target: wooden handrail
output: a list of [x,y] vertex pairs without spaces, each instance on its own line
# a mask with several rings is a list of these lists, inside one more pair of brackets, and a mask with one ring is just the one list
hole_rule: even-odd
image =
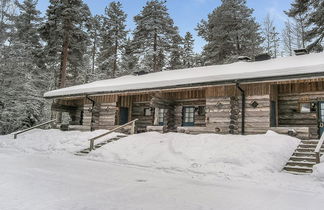
[[51,120],[49,121],[48,121],[44,123],[38,125],[25,129],[21,131],[19,131],[13,134],[14,135],[14,139],[16,139],[19,134],[29,131],[42,126],[45,125],[55,122],[57,120]]
[[90,150],[91,152],[94,148],[94,142],[95,140],[105,136],[114,132],[115,131],[125,127],[131,124],[132,124],[131,130],[131,134],[134,134],[135,132],[135,122],[139,119],[134,119],[136,120],[133,120],[129,122],[115,128],[109,131],[98,136],[94,137],[90,139],[89,138],[90,144]]
[[323,134],[320,139],[315,149],[316,162],[317,164],[320,163],[320,155],[321,151],[320,151],[322,146],[324,142],[324,134]]

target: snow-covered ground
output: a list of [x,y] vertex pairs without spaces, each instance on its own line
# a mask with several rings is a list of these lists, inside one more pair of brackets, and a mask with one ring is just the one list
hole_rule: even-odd
[[[320,206],[324,206],[324,165],[316,166],[314,174],[301,176],[292,175],[280,171],[298,144],[300,140],[270,132],[264,135],[246,136],[241,136],[206,134],[199,135],[146,133],[130,136],[109,144],[95,151],[87,156],[75,156],[74,153],[89,146],[87,139],[106,131],[84,132],[73,131],[65,132],[57,130],[36,130],[29,133],[23,134],[14,141],[12,136],[0,136],[0,210],[6,210],[17,209],[21,210],[34,209],[65,210],[138,209],[273,209],[316,209]],[[117,134],[111,134],[111,138]]]

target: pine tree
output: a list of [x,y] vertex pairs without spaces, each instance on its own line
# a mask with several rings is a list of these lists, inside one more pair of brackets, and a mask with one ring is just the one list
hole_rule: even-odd
[[99,51],[100,39],[100,33],[102,26],[102,21],[103,17],[98,15],[97,15],[91,18],[90,34],[89,32],[91,43],[90,49],[91,53],[91,74],[93,75],[95,74],[96,66],[96,62]]
[[187,32],[184,38],[183,43],[184,47],[183,52],[184,52],[183,57],[183,63],[184,67],[189,68],[193,67],[195,65],[194,62],[195,58],[194,57],[193,46],[194,48],[194,40],[192,34],[189,32]]
[[311,0],[310,2],[309,11],[311,11],[309,15],[309,18],[307,24],[310,28],[307,32],[306,36],[306,40],[311,42],[312,43],[308,46],[309,50],[314,50],[323,51],[322,40],[323,42],[324,34],[324,1],[322,0]]
[[10,28],[10,22],[11,17],[15,14],[15,7],[14,0],[0,0],[0,44],[1,48],[3,48],[5,43],[9,36],[8,37],[8,33]]
[[37,1],[33,0],[24,0],[21,4],[16,0],[16,6],[19,10],[19,15],[12,17],[12,32],[10,35],[10,47],[7,52],[8,55],[4,80],[1,85],[0,96],[0,100],[2,104],[2,108],[0,111],[0,130],[1,134],[11,132],[21,128],[33,126],[36,122],[41,121],[45,115],[44,110],[47,102],[43,99],[43,94],[48,88],[48,82],[49,76],[42,62],[42,47],[39,33],[38,31],[41,20],[40,13],[36,8]]
[[118,75],[119,76],[121,76],[131,74],[135,72],[135,71],[138,67],[137,62],[138,64],[138,59],[134,52],[135,52],[134,45],[132,40],[128,38],[124,44],[123,49],[122,57],[121,58],[120,71]]
[[256,23],[255,18],[252,17],[253,9],[248,8],[245,0],[222,0],[222,4],[211,13],[208,16],[208,20],[202,20],[197,27],[198,35],[205,39],[207,43],[204,48],[204,52],[203,53],[206,60],[206,64],[219,64],[228,62],[233,57],[237,57],[241,55],[244,55],[252,57],[259,53],[262,50],[260,46],[263,40],[260,34],[259,29],[260,26]]
[[172,44],[174,40],[174,37],[179,36],[178,29],[174,24],[173,20],[170,17],[166,5],[166,1],[152,0],[147,2],[140,14],[134,17],[136,28],[134,32],[134,43],[137,50],[136,54],[140,57],[141,70],[149,72],[151,71],[155,72],[160,71],[165,68],[166,62],[165,60],[171,52],[173,47]]
[[183,64],[183,49],[182,44],[183,46],[183,40],[181,36],[173,36],[172,40],[172,44],[170,49],[171,53],[170,54],[169,69],[171,70],[180,69],[184,67]]
[[[47,11],[47,18],[42,30],[42,36],[46,43],[46,51],[48,54],[48,64],[54,68],[59,64],[59,76],[55,76],[59,78],[57,86],[62,88],[66,86],[67,74],[71,77],[70,83],[74,84],[77,82],[81,82],[79,78],[75,80],[75,77],[79,77],[84,70],[84,56],[87,50],[89,39],[87,32],[91,15],[88,6],[81,0],[50,0],[50,5]],[[57,61],[61,61],[58,64]]]
[[[118,70],[118,59],[122,52],[122,47],[126,39],[127,33],[125,24],[127,16],[122,9],[122,6],[120,2],[111,2],[107,8],[106,7],[105,14],[103,23],[102,34],[102,41],[99,58],[100,66],[102,70],[107,72],[107,77],[115,77]],[[108,71],[111,70],[111,73]]]

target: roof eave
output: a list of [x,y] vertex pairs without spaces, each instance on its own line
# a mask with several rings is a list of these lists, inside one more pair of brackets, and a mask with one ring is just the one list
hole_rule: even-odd
[[286,80],[299,79],[305,79],[324,77],[324,72],[317,72],[315,73],[297,74],[293,75],[277,76],[262,77],[254,78],[250,78],[230,80],[226,80],[211,82],[206,82],[190,84],[177,85],[160,87],[149,88],[137,89],[126,90],[114,91],[100,91],[88,93],[66,94],[67,95],[53,96],[47,96],[49,97],[44,96],[44,98],[49,99],[61,98],[72,97],[77,97],[89,95],[90,96],[96,95],[111,94],[127,93],[136,92],[146,92],[151,91],[171,89],[186,88],[197,88],[203,86],[203,87],[214,86],[226,85],[240,83],[248,83],[267,82],[282,81]]

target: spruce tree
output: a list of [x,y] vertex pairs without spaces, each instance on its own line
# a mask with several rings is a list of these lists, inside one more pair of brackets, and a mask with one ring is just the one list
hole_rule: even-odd
[[6,70],[3,75],[4,81],[1,82],[0,96],[0,100],[3,106],[0,112],[0,130],[1,134],[11,132],[25,127],[29,127],[42,120],[45,115],[44,111],[46,103],[43,97],[43,93],[48,90],[48,85],[49,75],[42,62],[42,47],[39,32],[39,26],[41,22],[40,13],[36,8],[37,0],[24,0],[21,4],[16,0],[16,6],[19,10],[19,15],[12,17],[12,32],[10,35],[10,47],[7,52],[8,55],[7,60]]
[[10,25],[11,20],[10,22],[11,17],[15,14],[15,5],[14,0],[0,0],[0,47],[3,48],[9,36],[8,31],[9,33]]
[[194,45],[194,40],[192,34],[189,32],[187,32],[184,38],[183,43],[184,47],[183,52],[183,63],[184,67],[189,68],[193,67],[194,65],[194,59],[195,61],[193,49]]
[[171,51],[169,61],[169,69],[172,70],[179,69],[183,68],[183,58],[184,52],[183,54],[183,49],[182,44],[183,46],[183,40],[181,36],[173,36],[172,40],[172,44],[170,50]]
[[99,15],[97,15],[91,18],[90,34],[89,32],[91,43],[90,47],[91,65],[91,74],[94,75],[96,71],[96,61],[98,56],[100,44],[100,33],[102,26],[102,21],[103,17]]
[[46,42],[46,51],[48,54],[48,65],[55,69],[58,64],[60,72],[55,74],[58,78],[57,86],[61,88],[66,86],[67,75],[70,75],[70,85],[81,82],[82,79],[74,77],[79,77],[84,70],[84,56],[87,50],[89,39],[87,32],[90,23],[89,23],[91,16],[88,6],[81,0],[50,0],[50,5],[47,10],[46,21],[42,29],[42,37]]
[[260,46],[263,41],[259,30],[260,26],[256,22],[254,17],[252,17],[253,9],[248,8],[245,0],[222,0],[222,4],[211,13],[208,16],[208,20],[202,20],[197,27],[198,35],[204,38],[207,42],[204,48],[204,52],[203,53],[206,60],[206,64],[217,64],[226,63],[234,57],[237,57],[243,55],[252,57],[259,53],[262,50]]
[[103,17],[102,38],[101,48],[98,60],[99,60],[101,70],[107,72],[107,77],[116,77],[116,72],[117,74],[118,68],[119,58],[122,52],[122,47],[126,39],[127,33],[125,24],[127,16],[122,9],[122,6],[120,2],[111,2],[105,10],[105,16]]
[[137,54],[140,60],[141,70],[149,72],[153,71],[154,72],[160,71],[165,68],[167,58],[172,51],[173,48],[172,43],[174,43],[174,37],[179,36],[178,29],[169,15],[168,10],[166,6],[166,1],[152,0],[146,3],[140,14],[134,17],[136,28],[134,32],[134,43],[137,50],[136,54]]
[[134,52],[135,52],[134,45],[132,40],[128,38],[124,44],[123,49],[121,60],[120,69],[118,76],[121,76],[130,74],[134,73],[137,68],[138,68],[138,59]]
[[324,36],[324,1],[322,0],[311,0],[310,3],[309,10],[311,11],[309,15],[309,18],[307,24],[310,28],[307,32],[306,36],[306,40],[311,42],[312,43],[308,46],[309,50],[322,51],[323,51],[323,47],[322,44]]

